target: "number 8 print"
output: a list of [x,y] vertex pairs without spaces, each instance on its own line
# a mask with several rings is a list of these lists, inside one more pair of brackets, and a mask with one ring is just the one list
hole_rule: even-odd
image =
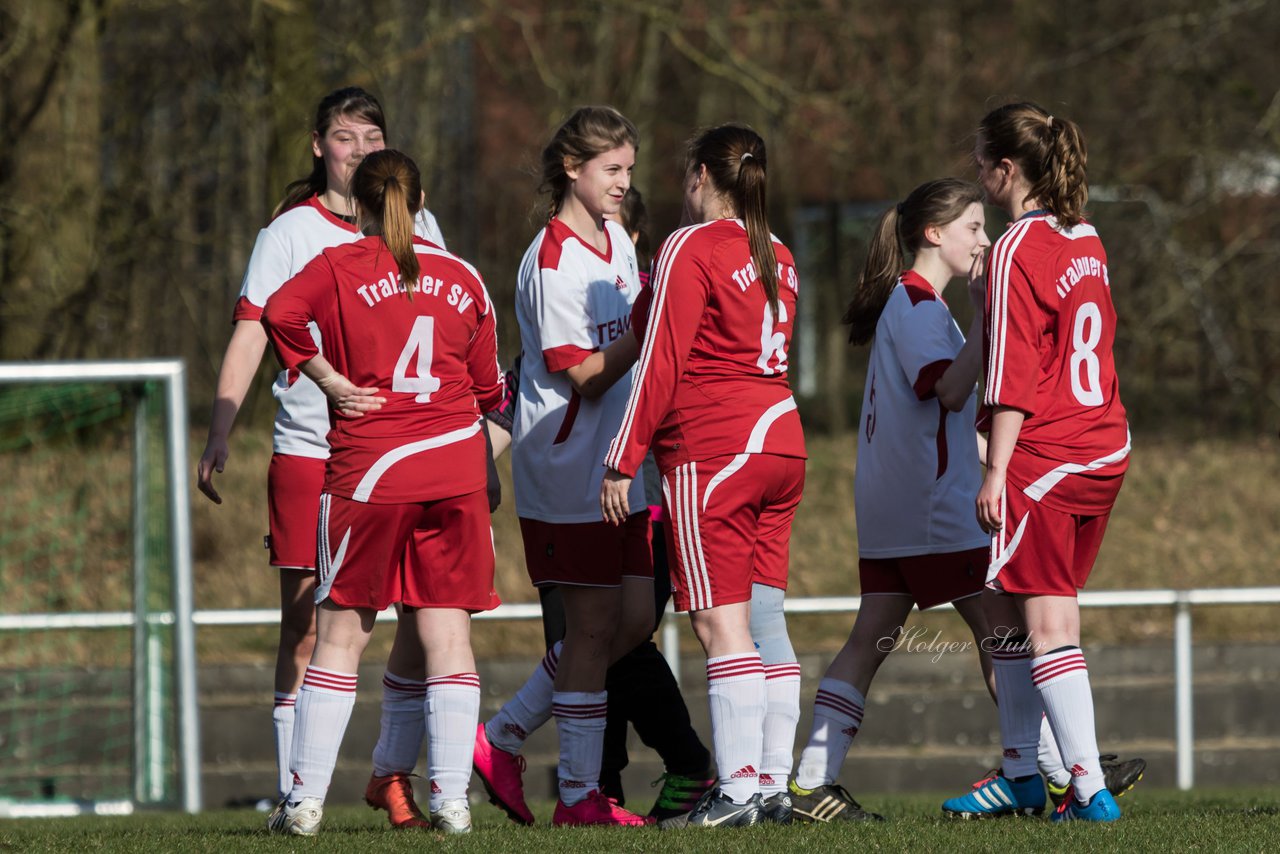
[[[1100,379],[1100,363],[1095,351],[1102,337],[1102,316],[1097,304],[1093,302],[1084,302],[1077,310],[1073,326],[1072,340],[1073,348],[1069,364],[1071,377],[1072,391],[1077,400],[1084,406],[1100,406],[1104,401]],[[1085,383],[1081,382],[1081,368],[1083,364]],[[1088,325],[1088,338],[1085,330]]]

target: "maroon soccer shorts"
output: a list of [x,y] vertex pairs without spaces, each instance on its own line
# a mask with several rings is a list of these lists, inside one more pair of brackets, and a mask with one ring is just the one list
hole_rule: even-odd
[[342,607],[381,610],[396,602],[419,608],[456,608],[474,612],[494,609],[500,602],[493,585],[495,558],[486,490],[482,489],[461,496],[410,504],[367,504],[328,494],[322,496],[320,514],[320,554],[316,598],[318,603],[328,598]]
[[1021,489],[1008,488],[1005,496],[1003,529],[993,536],[986,586],[1001,592],[1031,595],[1075,596],[1085,585],[1099,550],[1109,519],[1109,514],[1086,516],[1067,513],[1048,507],[1027,497]]
[[269,534],[267,540],[271,565],[275,567],[315,570],[317,556],[316,539],[320,499],[325,475],[326,460],[278,453],[271,457],[268,473]]
[[964,551],[888,558],[863,558],[859,560],[861,595],[905,595],[912,598],[920,610],[975,595],[982,591],[988,567],[989,551],[986,547]]
[[604,521],[580,523],[554,523],[524,518],[520,522],[527,569],[534,586],[556,585],[599,587],[619,587],[624,577],[653,579],[653,573],[649,513],[646,509],[630,515],[624,524],[616,527]]
[[803,492],[806,460],[769,454],[740,454],[687,463],[674,468],[662,475],[667,521],[667,541],[674,597],[677,610],[700,610],[750,600],[754,582],[783,589],[787,587],[791,525]]

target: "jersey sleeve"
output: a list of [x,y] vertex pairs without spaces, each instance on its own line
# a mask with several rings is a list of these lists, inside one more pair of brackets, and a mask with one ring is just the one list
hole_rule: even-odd
[[290,277],[291,254],[283,242],[267,227],[260,231],[248,263],[241,287],[240,295],[234,310],[233,321],[248,320],[259,320],[267,301]]
[[940,300],[931,299],[914,304],[905,314],[901,326],[894,331],[893,341],[895,355],[918,399],[924,401],[936,396],[935,385],[956,356],[949,329],[953,324],[949,310]]
[[625,475],[634,476],[647,453],[656,429],[671,409],[677,385],[682,374],[704,312],[709,301],[712,278],[705,254],[693,252],[686,248],[678,231],[664,245],[655,264],[652,304],[635,377],[620,429],[610,446],[605,465]]
[[505,379],[498,361],[498,345],[495,310],[483,283],[477,278],[476,283],[481,298],[482,312],[478,326],[469,344],[466,356],[468,373],[472,379],[473,391],[480,411],[485,414],[497,408],[502,404],[505,394]]
[[322,326],[336,305],[337,293],[334,273],[327,257],[322,253],[311,261],[294,277],[288,281],[267,300],[261,319],[282,366],[287,369],[292,369],[318,355],[319,350],[307,324],[313,321]]
[[433,214],[424,207],[418,213],[415,224],[415,233],[420,237],[442,248],[446,248],[444,238],[437,221]]
[[544,267],[538,270],[540,287],[538,316],[543,358],[549,372],[558,372],[580,364],[597,349],[589,331],[593,323],[587,302],[588,284],[584,276],[574,275],[572,270]]
[[1003,406],[1018,409],[1029,415],[1033,414],[1040,359],[1039,338],[1043,322],[1043,313],[1037,302],[1030,274],[1018,256],[1014,255],[1007,263],[992,267],[989,274],[984,338],[987,351],[986,387],[983,402],[990,407]]

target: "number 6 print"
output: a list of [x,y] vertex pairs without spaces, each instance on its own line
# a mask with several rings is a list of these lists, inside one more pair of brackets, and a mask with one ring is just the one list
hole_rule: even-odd
[[[434,318],[430,316],[418,316],[395,366],[392,385],[392,391],[404,393],[416,393],[416,401],[422,403],[429,402],[432,394],[441,388],[441,381],[430,373],[433,356]],[[414,360],[415,350],[417,354],[415,368],[416,376],[407,376],[409,363]]]
[[[1100,363],[1095,351],[1102,337],[1102,315],[1095,302],[1084,302],[1077,310],[1073,326],[1072,340],[1073,348],[1069,363],[1073,395],[1083,406],[1100,406],[1104,401],[1100,379]],[[1084,382],[1082,382],[1082,365],[1084,369]],[[1086,339],[1086,325],[1089,331]]]

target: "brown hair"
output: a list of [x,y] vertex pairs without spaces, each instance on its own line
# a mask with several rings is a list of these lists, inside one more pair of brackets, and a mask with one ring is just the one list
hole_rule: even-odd
[[572,167],[579,167],[599,155],[628,144],[639,151],[639,134],[634,124],[612,106],[584,106],[576,109],[556,130],[541,156],[541,180],[538,191],[549,193],[547,220],[554,218],[561,208],[571,181],[565,171],[566,159]]
[[1035,103],[1023,102],[1004,105],[988,113],[981,121],[978,132],[979,144],[986,158],[994,164],[1005,158],[1017,163],[1031,185],[1028,198],[1044,206],[1063,227],[1072,227],[1082,221],[1088,196],[1086,173],[1087,152],[1083,136],[1078,126],[1070,120],[1054,116]]
[[850,327],[849,339],[852,344],[861,345],[868,343],[874,335],[879,318],[901,273],[906,266],[906,252],[915,253],[924,245],[924,232],[930,226],[944,226],[961,217],[972,204],[983,202],[983,192],[977,185],[957,179],[946,178],[928,182],[917,187],[901,202],[884,213],[877,222],[863,269],[855,286],[853,296],[841,321]]
[[366,235],[381,237],[397,264],[400,283],[411,299],[420,273],[419,261],[413,247],[414,219],[420,209],[423,196],[419,170],[411,158],[397,150],[383,149],[365,157],[352,177],[350,194],[358,205],[360,226]]
[[685,175],[691,174],[705,165],[713,188],[728,199],[737,215],[744,220],[752,260],[775,318],[778,314],[778,290],[777,263],[767,218],[766,176],[767,162],[766,146],[761,136],[748,126],[739,124],[725,124],[703,132],[688,144],[685,162]]
[[619,214],[621,224],[628,234],[635,236],[635,247],[638,261],[642,268],[647,267],[651,249],[648,231],[648,221],[647,210],[640,192],[633,187],[624,195]]
[[[324,97],[318,105],[313,130],[322,138],[337,118],[347,116],[377,126],[385,135],[387,131],[385,118],[382,107],[376,97],[359,87],[352,86],[335,90]],[[273,218],[311,197],[327,191],[327,177],[323,158],[313,155],[313,166],[310,174],[287,185],[283,197],[273,212]]]

